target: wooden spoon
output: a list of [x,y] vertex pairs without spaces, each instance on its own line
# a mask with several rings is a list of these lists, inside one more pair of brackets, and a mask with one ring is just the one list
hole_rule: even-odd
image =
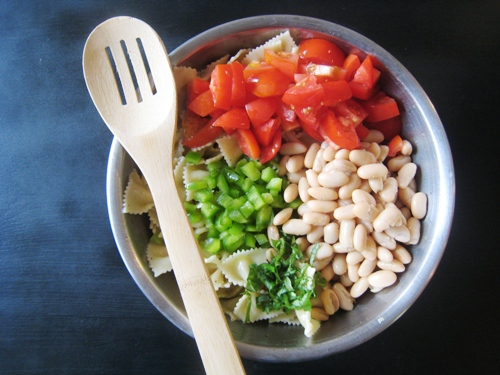
[[170,63],[166,49],[157,33],[146,23],[130,17],[117,17],[108,20],[96,27],[86,41],[83,56],[83,67],[86,84],[95,105],[107,126],[134,160],[146,178],[153,196],[164,238],[187,313],[206,372],[215,375],[225,374],[232,375],[245,373],[243,366],[221,307],[178,194],[173,174],[173,148],[177,117],[177,93]]

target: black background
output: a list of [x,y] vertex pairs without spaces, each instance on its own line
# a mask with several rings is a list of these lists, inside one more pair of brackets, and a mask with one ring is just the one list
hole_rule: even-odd
[[329,20],[360,32],[388,50],[416,77],[436,107],[448,135],[454,159],[456,178],[456,206],[452,231],[445,254],[430,284],[415,304],[387,330],[366,343],[347,352],[307,363],[281,364],[244,361],[248,374],[359,374],[376,373],[399,374],[478,374],[499,372],[498,275],[500,256],[498,229],[499,198],[497,194],[499,125],[499,91],[500,1],[478,1],[257,1],[205,1],[201,0],[151,1],[0,1],[0,9],[0,372],[7,374],[83,373],[198,374],[204,372],[193,340],[171,324],[146,299],[130,277],[118,253],[109,226],[105,196],[106,163],[112,138],[91,102],[82,75],[81,57],[85,40],[95,26],[111,16],[128,15],[143,19],[158,31],[170,51],[196,34],[226,21],[261,14],[300,14]]

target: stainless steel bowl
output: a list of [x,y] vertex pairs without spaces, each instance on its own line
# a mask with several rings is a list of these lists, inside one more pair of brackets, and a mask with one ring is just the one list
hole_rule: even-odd
[[[232,333],[242,356],[249,359],[280,362],[289,362],[315,359],[350,349],[370,339],[388,327],[410,307],[422,292],[433,275],[445,249],[450,232],[455,200],[454,171],[451,153],[444,129],[432,104],[421,87],[408,71],[392,56],[378,45],[354,31],[327,21],[302,16],[284,15],[267,15],[233,21],[211,29],[191,39],[169,54],[173,64],[193,66],[199,68],[227,53],[234,53],[242,47],[257,46],[286,28],[297,40],[313,37],[322,37],[333,41],[347,52],[367,53],[376,57],[383,72],[382,85],[385,91],[398,100],[402,113],[404,124],[403,136],[414,145],[414,161],[419,167],[419,189],[428,195],[428,213],[423,223],[420,243],[412,247],[413,261],[395,285],[377,294],[367,293],[359,299],[354,311],[336,313],[330,321],[322,323],[321,329],[312,339],[304,336],[302,327],[263,323],[247,324],[240,322],[229,322]],[[112,144],[109,160],[107,178],[107,190],[109,214],[113,232],[122,258],[134,280],[153,305],[168,319],[187,334],[192,334],[174,277],[172,273],[155,278],[148,266],[145,251],[149,236],[147,218],[122,214],[122,197],[129,173],[135,164],[115,139]]]

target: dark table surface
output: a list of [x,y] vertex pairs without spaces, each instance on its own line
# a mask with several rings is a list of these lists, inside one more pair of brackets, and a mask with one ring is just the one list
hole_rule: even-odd
[[105,182],[107,158],[112,137],[101,120],[88,95],[82,74],[81,57],[86,37],[97,24],[112,16],[129,15],[145,20],[159,32],[169,50],[210,27],[242,17],[278,13],[300,14],[329,20],[358,31],[387,49],[409,69],[426,91],[438,111],[448,135],[454,159],[456,178],[456,208],[451,235],[442,261],[426,290],[412,307],[388,329],[366,343],[347,352],[307,363],[281,364],[243,360],[248,374],[354,373],[420,374],[427,373],[479,374],[499,372],[499,288],[498,189],[493,181],[498,181],[499,95],[500,1],[476,1],[313,1],[205,1],[183,0],[161,1],[1,1],[0,9],[0,374],[82,374],[86,373],[199,374],[204,372],[193,340],[167,321],[142,294],[125,268],[112,237],[106,209]]

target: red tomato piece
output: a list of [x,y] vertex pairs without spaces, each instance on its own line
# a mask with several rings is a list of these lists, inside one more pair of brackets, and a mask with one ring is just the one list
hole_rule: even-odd
[[181,126],[183,130],[183,138],[186,139],[190,138],[200,131],[200,129],[209,121],[207,117],[202,117],[189,110],[185,110],[181,117]]
[[292,80],[287,76],[276,68],[264,62],[251,62],[244,70],[245,85],[247,92],[248,92],[258,97],[265,97],[282,95],[288,87]]
[[347,82],[343,80],[338,81],[334,81],[326,82],[321,84],[324,90],[325,95],[324,102],[324,106],[333,106],[340,102],[350,99],[352,96],[351,88]]
[[349,54],[344,61],[343,66],[346,72],[345,75],[345,80],[349,82],[353,78],[354,74],[361,64],[361,62],[358,56],[354,54]]
[[294,107],[299,107],[303,108],[320,106],[324,99],[325,94],[324,91],[323,86],[317,83],[316,77],[311,75],[306,75],[306,77],[285,91],[282,98],[283,102]]
[[279,96],[270,97],[258,98],[246,104],[245,108],[251,123],[255,127],[257,127],[269,120],[276,111],[281,100]]
[[297,107],[295,110],[297,116],[301,121],[302,125],[307,125],[317,131],[319,124],[318,119],[321,118],[326,107]]
[[351,99],[344,101],[339,103],[335,108],[335,113],[339,116],[345,117],[351,121],[356,126],[358,125],[367,117],[368,113],[363,107],[362,105],[355,101]]
[[371,88],[373,85],[373,65],[371,57],[368,55],[363,61],[360,66],[356,71],[352,80],[353,82],[357,82],[366,85]]
[[298,65],[298,55],[290,53],[282,52],[277,53],[267,48],[264,52],[264,61],[279,70],[291,79],[293,79],[295,73],[297,73]]
[[203,117],[207,116],[215,110],[215,107],[212,94],[210,90],[207,90],[196,97],[193,101],[189,103],[188,108],[189,109],[200,116]]
[[250,129],[237,129],[236,135],[237,133],[238,143],[240,148],[244,154],[255,160],[259,158],[261,150],[259,145],[253,133]]
[[269,145],[264,147],[261,152],[260,159],[260,163],[265,163],[269,161],[275,157],[281,147],[282,141],[282,135],[280,131],[278,131],[274,136],[272,140],[269,144]]
[[359,138],[353,125],[346,126],[341,123],[332,110],[327,110],[319,128],[320,133],[326,140],[330,140],[338,146],[350,150],[359,148],[361,145]]
[[233,83],[232,72],[232,67],[228,64],[220,64],[215,67],[211,74],[210,89],[212,93],[215,108],[229,110],[231,106],[232,90]]
[[324,139],[322,135],[320,134],[319,129],[319,121],[317,120],[313,123],[303,121],[299,121],[300,124],[303,131],[309,136],[315,140],[319,141],[323,141]]
[[209,82],[201,79],[197,77],[195,77],[187,86],[187,102],[190,103],[200,94],[208,90],[209,90]]
[[398,116],[400,113],[397,103],[394,99],[386,95],[386,93],[380,90],[377,94],[370,99],[366,101],[361,103],[367,112],[368,114],[366,120],[370,122],[377,122],[389,119]]
[[315,76],[319,82],[325,82],[333,80],[344,80],[346,72],[342,67],[310,63],[306,65],[304,64],[299,65],[299,69],[298,70],[299,74],[311,74]]
[[287,132],[290,131],[301,128],[301,124],[299,122],[297,118],[294,119],[294,120],[290,122],[291,121],[282,120],[281,124],[283,131]]
[[221,127],[214,126],[213,124],[215,120],[210,120],[195,134],[192,136],[183,140],[183,145],[190,148],[194,148],[201,147],[216,139],[223,131]]
[[378,87],[370,87],[367,85],[362,83],[351,81],[349,83],[353,97],[363,100],[367,100],[374,96],[374,94],[378,91]]
[[249,118],[246,112],[243,108],[235,108],[226,112],[216,119],[213,125],[221,127],[225,130],[234,129],[250,129],[250,123]]
[[359,125],[355,127],[356,132],[360,140],[364,140],[369,134],[369,129],[362,124],[359,124]]
[[253,132],[259,144],[263,146],[268,146],[273,138],[277,131],[279,131],[281,122],[280,118],[271,118],[263,124],[257,127],[253,128]]
[[378,130],[383,133],[385,140],[389,140],[393,138],[397,135],[400,135],[402,130],[402,120],[400,115],[395,117],[385,120],[378,122],[371,122],[365,121],[364,124],[368,129],[373,129]]
[[336,66],[342,66],[345,58],[344,52],[336,45],[328,40],[316,38],[302,40],[299,45],[299,57],[302,61],[307,63],[310,62],[317,64],[331,65]]
[[232,82],[231,101],[231,105],[241,107],[245,105],[246,101],[246,96],[245,81],[243,73],[244,68],[242,64],[236,61],[230,64],[232,69]]
[[276,114],[282,119],[280,120],[291,123],[296,119],[296,114],[289,104],[287,104],[280,100],[276,110]]
[[396,156],[399,151],[401,151],[401,150],[403,146],[403,142],[402,138],[398,135],[397,135],[391,139],[388,144],[389,151],[388,152],[388,156],[392,157]]

